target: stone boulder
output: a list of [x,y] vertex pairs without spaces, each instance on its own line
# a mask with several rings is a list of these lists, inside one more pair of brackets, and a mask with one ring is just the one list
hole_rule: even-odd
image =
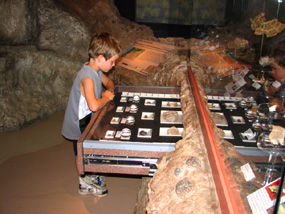
[[76,75],[76,71],[80,69],[81,63],[75,61],[73,62],[67,59],[46,51],[38,51],[35,47],[23,48],[16,48],[12,50],[10,47],[0,47],[1,54],[0,58],[1,68],[0,72],[1,94],[1,101],[0,132],[18,130],[25,125],[30,124],[58,110],[65,108],[67,102],[72,81]]
[[87,51],[91,37],[91,33],[83,22],[74,17],[56,4],[50,0],[40,0],[37,8],[38,30],[37,46],[39,50],[48,50],[56,53],[61,57],[66,57],[72,60],[79,61],[83,62],[88,59]]
[[0,10],[3,19],[0,19],[0,35],[2,42],[0,49],[0,78],[1,99],[0,130],[1,132],[17,130],[28,124],[30,124],[54,112],[65,108],[72,83],[77,71],[79,70],[83,62],[88,59],[87,50],[90,39],[90,32],[84,23],[73,17],[51,0],[43,0],[32,2],[27,0],[25,1],[14,0],[10,1],[2,1]]

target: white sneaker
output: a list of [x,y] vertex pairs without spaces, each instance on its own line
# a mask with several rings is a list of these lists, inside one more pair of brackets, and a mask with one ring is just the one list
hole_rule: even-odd
[[81,184],[79,184],[79,188],[78,190],[79,194],[84,195],[92,195],[98,197],[102,197],[107,195],[108,191],[107,189],[101,189],[94,187],[96,186],[90,185],[85,186]]
[[94,175],[86,175],[83,177],[81,177],[82,181],[86,183],[86,184],[93,185],[98,188],[102,188],[105,189],[106,187],[105,177],[104,176]]

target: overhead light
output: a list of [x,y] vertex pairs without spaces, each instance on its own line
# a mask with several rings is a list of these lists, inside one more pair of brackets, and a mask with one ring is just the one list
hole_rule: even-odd
[[282,3],[282,0],[278,0],[279,3]]

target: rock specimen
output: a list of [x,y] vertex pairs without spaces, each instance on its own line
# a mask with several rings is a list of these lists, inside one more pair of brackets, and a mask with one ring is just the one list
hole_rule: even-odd
[[167,134],[170,135],[179,135],[179,130],[174,126],[173,126],[167,130]]
[[167,111],[163,113],[162,116],[167,122],[175,122],[178,116],[178,113],[175,111]]
[[284,145],[285,141],[285,129],[283,127],[279,126],[273,126],[272,130],[269,135],[269,139],[272,144],[279,145],[277,144],[281,145]]

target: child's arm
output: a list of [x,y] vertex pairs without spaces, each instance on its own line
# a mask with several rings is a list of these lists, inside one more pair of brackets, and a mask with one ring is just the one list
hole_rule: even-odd
[[114,94],[109,91],[107,91],[103,94],[101,99],[97,99],[95,94],[94,91],[94,84],[92,79],[88,78],[84,78],[81,82],[80,90],[82,95],[84,96],[87,102],[89,109],[94,112],[98,110],[104,106],[108,101],[113,99],[114,95]]
[[114,92],[114,83],[111,79],[106,76],[107,75],[102,74],[102,83],[106,88],[108,91]]

